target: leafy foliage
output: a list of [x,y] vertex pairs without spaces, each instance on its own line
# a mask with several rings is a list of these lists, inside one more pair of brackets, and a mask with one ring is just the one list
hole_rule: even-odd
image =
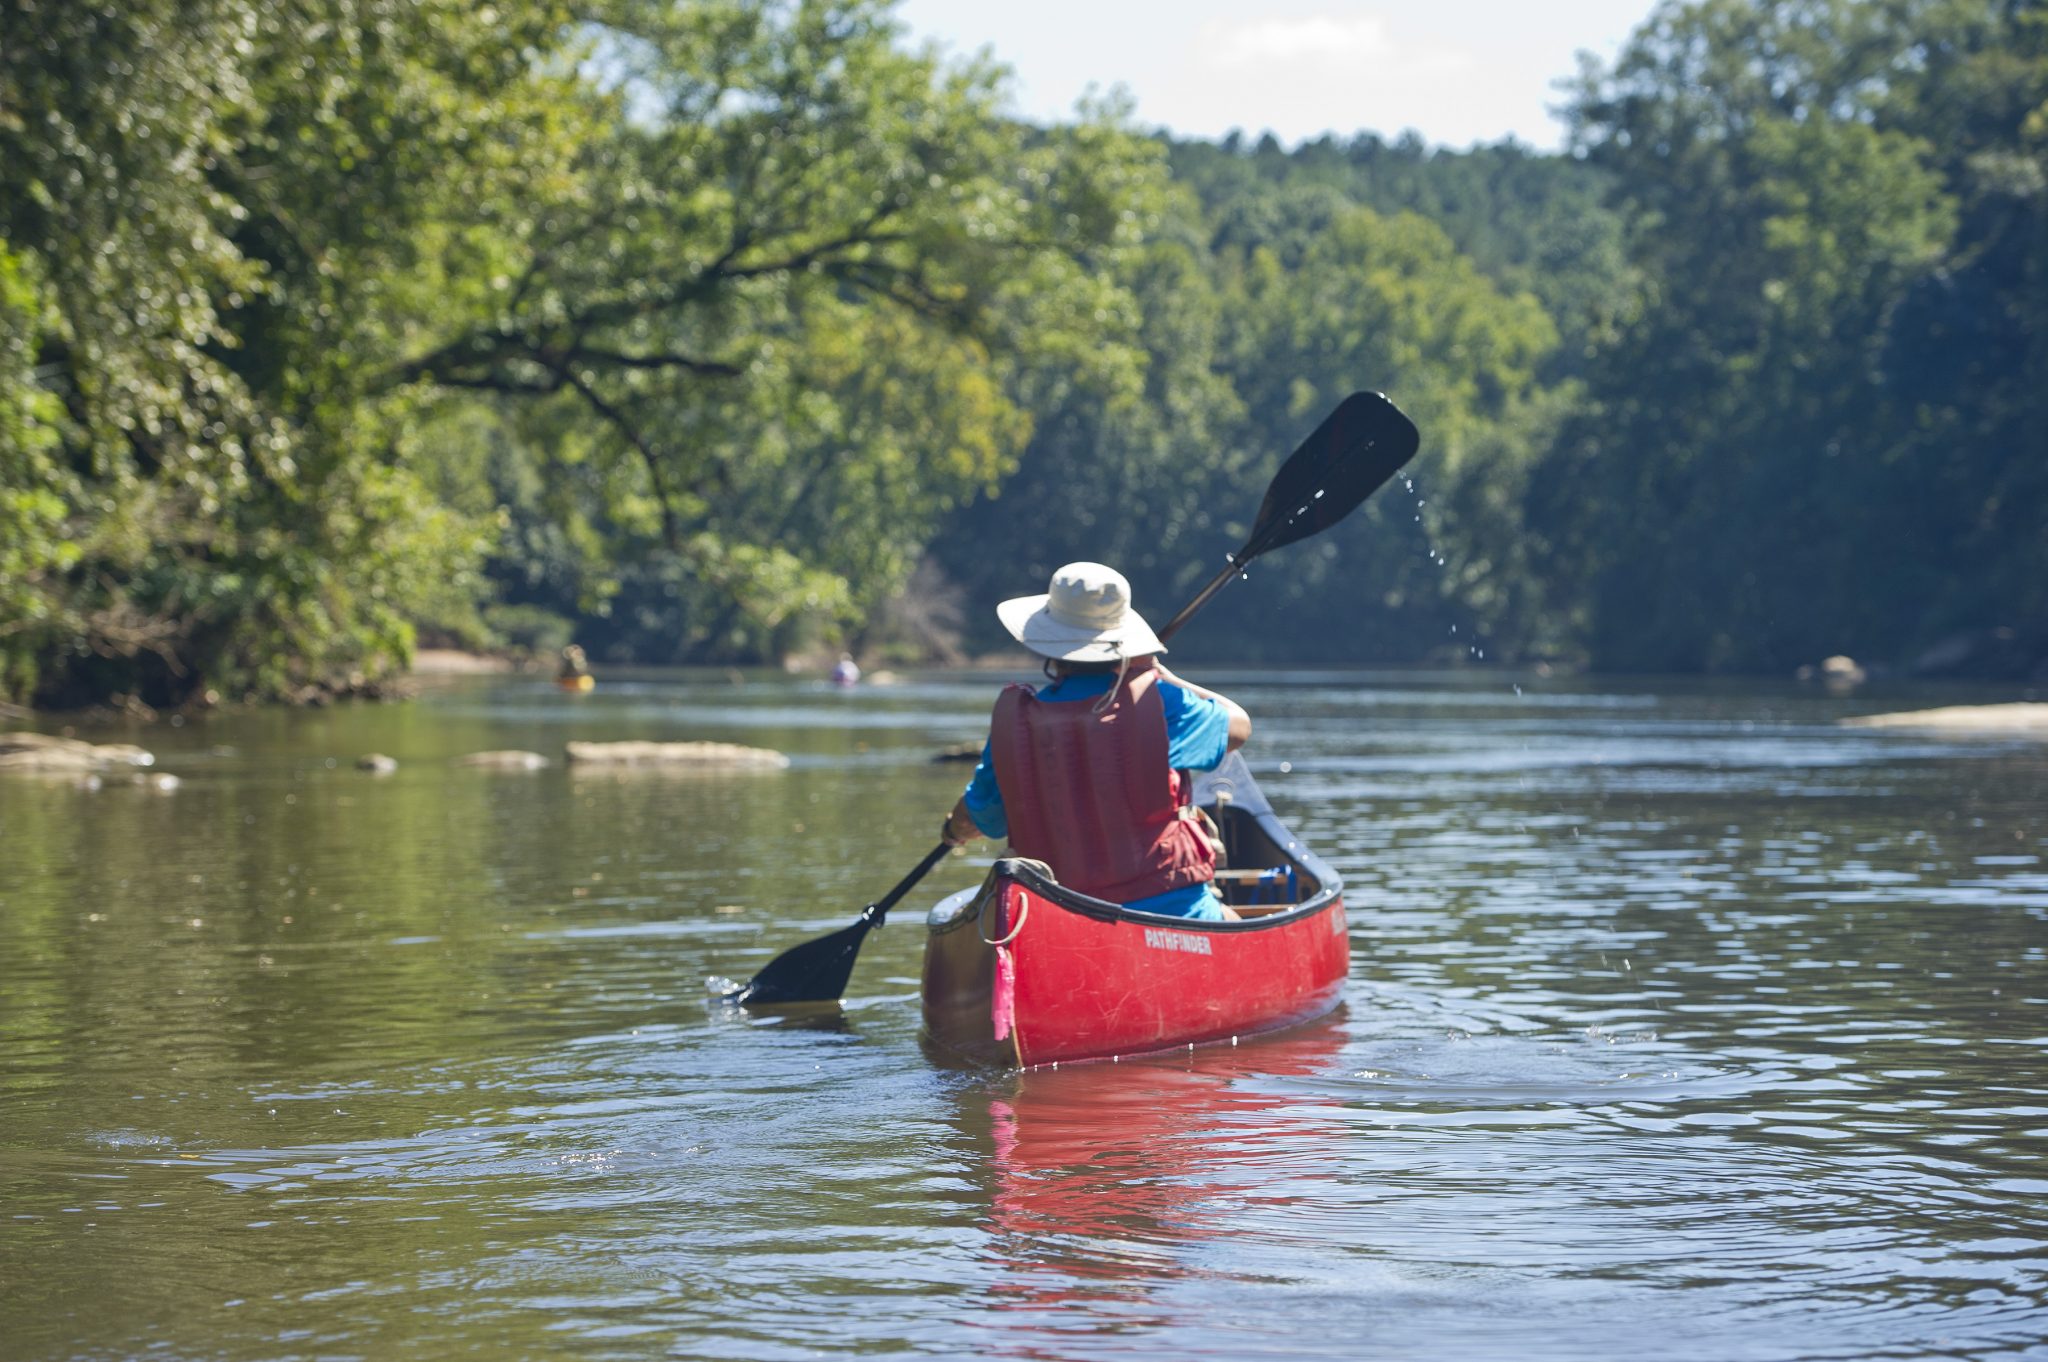
[[2039,8],[1924,0],[1886,5],[1707,1],[1661,8],[1611,72],[1588,70],[1574,108],[1579,146],[1608,171],[1641,225],[1634,249],[1650,288],[1642,308],[1590,371],[1587,397],[1538,475],[1529,523],[1549,543],[1547,574],[1581,608],[1591,656],[1607,667],[1778,670],[1832,651],[1893,658],[1955,631],[2047,619],[2048,449],[2042,444],[2047,185],[2039,111],[2048,92],[2048,34]]
[[1269,469],[1348,390],[1389,390],[1425,432],[1416,478],[1223,598],[1184,646],[1196,655],[1344,662],[1558,656],[1625,668],[1778,670],[1835,650],[1898,658],[1954,634],[2048,623],[2048,13],[1985,0],[1670,0],[1613,65],[1580,73],[1570,154],[1332,138],[1297,147],[1145,139],[1114,100],[1044,130],[1002,116],[1002,70],[911,51],[881,0],[87,0],[0,4],[0,696],[49,703],[323,694],[377,686],[418,638],[554,647],[567,628],[600,659],[749,661],[843,639],[944,652],[963,613],[969,648],[1000,645],[985,607],[1077,557],[1114,561],[1164,613],[1237,545]]
[[[1341,661],[1467,655],[1476,622],[1521,642],[1537,614],[1518,562],[1513,491],[1540,450],[1550,390],[1539,375],[1558,342],[1556,323],[1533,295],[1506,293],[1434,223],[1414,213],[1380,214],[1324,182],[1312,149],[1298,183],[1265,166],[1241,179],[1227,163],[1204,166],[1209,183],[1234,183],[1251,198],[1219,195],[1214,210],[1183,194],[1159,240],[1129,263],[1125,280],[1142,306],[1149,379],[1142,394],[1060,390],[1015,479],[951,525],[935,548],[942,567],[977,600],[1033,591],[1060,562],[1087,557],[1119,565],[1148,609],[1165,617],[1239,547],[1271,470],[1345,394],[1363,385],[1389,390],[1425,431],[1426,495],[1393,489],[1365,507],[1358,524],[1293,550],[1254,587],[1224,594],[1179,648],[1193,656]],[[976,644],[996,647],[1001,637],[984,624]],[[1426,502],[1463,507],[1448,521]]]
[[[680,652],[766,649],[795,616],[845,620],[902,580],[937,513],[1007,471],[1030,425],[1009,381],[1023,363],[1112,371],[1131,358],[1101,323],[1124,307],[1097,264],[1139,237],[1138,198],[1164,175],[1157,151],[1104,121],[1041,134],[997,118],[992,69],[946,69],[901,48],[885,7],[862,0],[714,3],[386,0],[11,6],[0,92],[7,363],[36,373],[6,423],[7,512],[25,531],[8,575],[7,688],[59,702],[128,691],[174,701],[203,688],[264,695],[372,679],[404,661],[418,619],[459,636],[477,627],[478,566],[489,542],[565,512],[557,575],[580,606],[599,608],[633,578],[661,582],[674,604],[655,623]],[[529,495],[498,505],[494,478]]]

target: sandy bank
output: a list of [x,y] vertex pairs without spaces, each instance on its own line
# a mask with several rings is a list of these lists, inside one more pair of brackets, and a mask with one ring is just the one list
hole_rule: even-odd
[[1841,720],[1844,726],[1864,728],[1907,729],[1993,736],[2026,735],[2048,738],[2048,703],[2016,703],[1943,707],[1931,709],[1859,716]]
[[461,675],[503,673],[515,670],[514,665],[506,658],[447,649],[420,649],[414,655],[410,671],[417,675]]

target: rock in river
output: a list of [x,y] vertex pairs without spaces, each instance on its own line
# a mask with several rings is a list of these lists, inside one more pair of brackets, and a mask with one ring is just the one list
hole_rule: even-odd
[[395,759],[381,753],[370,753],[360,756],[355,763],[356,769],[376,775],[387,775],[395,772],[399,766]]
[[515,771],[530,771],[542,769],[549,765],[549,759],[540,753],[518,750],[494,750],[470,754],[456,758],[454,764],[458,766],[485,769]]
[[92,744],[78,740],[24,731],[0,734],[0,770],[39,773],[78,773],[103,771],[118,766],[147,767],[154,764],[154,755],[139,747],[126,744]]
[[615,767],[656,767],[668,769],[780,769],[789,766],[789,758],[781,752],[726,743],[625,741],[621,742],[570,742],[565,746],[570,763],[580,766]]

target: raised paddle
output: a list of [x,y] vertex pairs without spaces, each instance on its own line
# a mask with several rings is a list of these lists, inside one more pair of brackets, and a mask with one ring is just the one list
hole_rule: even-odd
[[[1346,397],[1274,474],[1246,543],[1228,558],[1226,566],[1157,634],[1162,641],[1169,639],[1232,578],[1241,575],[1253,558],[1317,533],[1341,520],[1406,464],[1420,446],[1418,430],[1383,394],[1363,392]],[[866,933],[883,923],[889,910],[951,849],[943,840],[883,898],[865,907],[853,924],[777,955],[745,985],[724,995],[727,1000],[747,1007],[835,1001],[842,997]]]
[[1226,560],[1226,565],[1158,634],[1167,640],[1252,560],[1274,549],[1316,534],[1344,518],[1407,463],[1420,445],[1417,429],[1384,394],[1360,391],[1345,398],[1275,473],[1245,544]]

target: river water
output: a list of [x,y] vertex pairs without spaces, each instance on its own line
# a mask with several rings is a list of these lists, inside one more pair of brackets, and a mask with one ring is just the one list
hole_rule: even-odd
[[[90,737],[150,745],[178,788],[0,780],[0,1359],[733,1358],[983,1354],[1029,1358],[1989,1358],[2048,1352],[2048,744],[1840,729],[1842,714],[1980,698],[1381,674],[1213,677],[1257,716],[1251,763],[1282,815],[1346,875],[1354,966],[1340,1012],[1283,1036],[1153,1060],[1015,1074],[941,1068],[918,1043],[921,907],[977,879],[991,849],[944,863],[866,946],[843,1012],[798,1019],[734,1015],[706,998],[707,976],[745,977],[779,948],[844,924],[919,858],[966,772],[929,757],[983,728],[991,681],[938,677],[844,694],[785,678],[611,678],[585,698],[521,677],[450,682],[411,704],[235,714]],[[782,748],[795,763],[778,774],[590,776],[559,764],[566,739],[711,738]],[[558,758],[533,774],[455,768],[457,754],[516,746]],[[401,763],[383,778],[352,769],[372,749]]]

